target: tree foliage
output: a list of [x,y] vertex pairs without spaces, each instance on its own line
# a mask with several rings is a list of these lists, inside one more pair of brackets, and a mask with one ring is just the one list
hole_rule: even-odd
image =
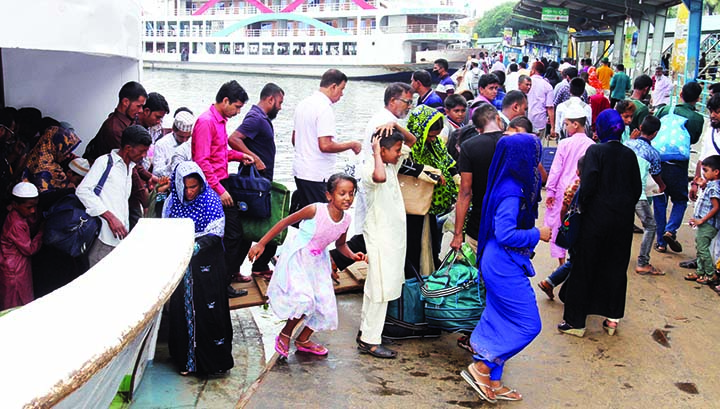
[[474,30],[480,38],[497,37],[502,36],[502,32],[512,13],[514,7],[517,3],[517,1],[511,1],[499,5],[491,9],[486,11],[476,24]]

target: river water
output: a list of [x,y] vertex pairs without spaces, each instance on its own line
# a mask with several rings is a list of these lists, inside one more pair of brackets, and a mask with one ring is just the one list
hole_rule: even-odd
[[[148,92],[158,92],[166,98],[170,107],[171,114],[167,115],[163,123],[165,127],[172,127],[172,114],[178,107],[185,106],[191,109],[196,116],[208,109],[213,102],[217,91],[223,83],[234,79],[240,83],[247,92],[250,98],[239,114],[228,121],[228,136],[239,125],[252,104],[257,103],[261,89],[268,82],[277,83],[285,92],[283,108],[273,122],[275,132],[277,151],[275,166],[275,180],[294,190],[292,175],[293,148],[291,144],[294,111],[299,102],[311,94],[319,88],[320,79],[207,72],[194,72],[163,70],[144,70],[142,82]],[[374,82],[350,80],[347,85],[343,96],[339,102],[334,105],[338,135],[338,140],[360,139],[368,121],[373,114],[382,108],[385,84]],[[338,161],[338,168],[342,169],[346,163],[355,163],[354,154],[350,152],[343,152]]]

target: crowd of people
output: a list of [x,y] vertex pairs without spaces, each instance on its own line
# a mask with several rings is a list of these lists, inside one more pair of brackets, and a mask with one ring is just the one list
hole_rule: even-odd
[[[329,349],[309,339],[314,332],[337,329],[337,311],[331,271],[361,260],[369,262],[357,340],[358,351],[379,358],[395,358],[399,353],[383,343],[382,333],[389,302],[400,296],[408,269],[427,275],[439,267],[444,223],[451,226],[449,247],[456,251],[466,242],[476,251],[487,296],[485,312],[463,347],[473,352],[474,362],[461,375],[484,400],[522,400],[522,394],[502,384],[503,364],[526,347],[540,332],[541,324],[535,295],[528,279],[536,274],[531,261],[538,241],[550,242],[550,256],[558,260],[558,269],[537,285],[553,300],[555,287],[564,282],[560,295],[566,306],[559,332],[583,337],[588,315],[602,315],[604,329],[613,336],[623,315],[635,214],[645,230],[635,270],[639,275],[664,275],[650,263],[650,250],[682,252],[677,236],[689,199],[698,201],[690,223],[697,229],[697,259],[684,264],[698,269],[685,278],[720,288],[715,263],[720,255],[720,245],[711,245],[720,227],[720,150],[714,131],[720,127],[720,84],[712,85],[708,107],[712,132],[707,136],[688,191],[688,158],[663,159],[651,142],[677,117],[682,117],[690,144],[698,142],[705,124],[696,107],[703,88],[693,81],[682,86],[679,103],[669,105],[674,86],[661,67],[653,77],[642,74],[631,80],[620,63],[613,70],[606,58],[596,70],[591,60],[573,61],[503,61],[499,55],[469,59],[462,80],[452,79],[447,60],[436,60],[433,70],[440,82],[433,90],[429,71],[414,71],[410,83],[392,83],[385,88],[383,107],[370,118],[361,139],[338,137],[333,107],[342,97],[349,78],[336,68],[324,72],[318,89],[295,106],[292,139],[295,152],[292,171],[297,189],[293,194],[292,211],[255,244],[244,237],[240,210],[229,191],[229,161],[255,166],[263,177],[273,180],[276,152],[273,121],[283,107],[284,91],[277,84],[267,83],[237,129],[228,136],[227,121],[239,113],[250,97],[236,80],[222,84],[208,110],[197,115],[183,106],[174,112],[172,129],[162,129],[161,122],[171,112],[165,97],[132,81],[120,88],[117,105],[88,144],[82,159],[73,152],[81,142],[71,124],[44,117],[34,108],[0,110],[2,229],[0,238],[0,300],[3,309],[21,306],[67,283],[103,259],[128,235],[140,217],[190,218],[196,225],[193,258],[170,302],[170,351],[181,373],[222,373],[232,368],[232,329],[227,298],[246,295],[230,283],[253,279],[239,273],[245,259],[252,261],[251,275],[269,280],[268,301],[276,315],[287,322],[275,340],[275,351],[287,358],[293,338],[296,351],[324,356]],[[75,193],[89,215],[102,221],[98,237],[83,256],[73,258],[43,246],[42,214],[62,197]],[[407,214],[398,175],[413,177],[434,184],[429,209],[425,215]],[[556,240],[570,207],[581,208],[582,222],[572,246],[559,246]],[[349,150],[358,156],[355,174],[335,173],[338,154]],[[548,169],[541,162],[543,141],[557,140],[557,153]],[[297,226],[279,251],[274,271],[269,263],[279,250],[272,239],[293,224]],[[546,185],[544,221],[536,228],[542,185]],[[352,205],[357,235],[348,238]],[[49,278],[60,264],[69,271]]]

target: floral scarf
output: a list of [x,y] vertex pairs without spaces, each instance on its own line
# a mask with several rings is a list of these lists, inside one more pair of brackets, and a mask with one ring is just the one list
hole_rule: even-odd
[[412,148],[412,158],[417,163],[431,166],[440,170],[446,182],[445,186],[438,182],[435,186],[429,214],[439,215],[448,212],[457,198],[458,188],[452,178],[450,169],[456,166],[455,160],[450,156],[442,139],[437,136],[433,142],[428,140],[428,133],[433,124],[439,121],[443,121],[443,116],[439,111],[421,104],[410,112],[407,126],[408,130],[418,139]]
[[54,126],[46,129],[44,133],[37,143],[30,152],[26,164],[26,168],[23,174],[23,179],[37,186],[39,192],[64,188],[68,187],[68,180],[61,163],[74,158],[72,152],[80,143],[80,139],[73,131],[60,127]]
[[[163,210],[163,218],[189,218],[193,220],[195,227],[195,238],[208,235],[224,236],[225,219],[221,201],[216,193],[209,187],[202,171],[196,163],[191,161],[187,161],[179,164],[172,175],[170,193]],[[186,201],[184,194],[185,187],[184,178],[193,174],[197,174],[202,178],[203,184],[201,191],[193,201]]]

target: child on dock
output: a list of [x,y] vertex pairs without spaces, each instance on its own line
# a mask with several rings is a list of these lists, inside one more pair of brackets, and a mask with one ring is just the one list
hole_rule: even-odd
[[715,264],[710,251],[710,243],[717,234],[720,223],[720,172],[720,155],[712,155],[702,161],[702,168],[705,184],[703,192],[696,204],[693,216],[690,220],[690,225],[696,229],[697,272],[688,274],[684,279],[702,284],[714,283],[717,278],[715,271]]
[[403,161],[409,155],[409,149],[403,150],[403,141],[408,146],[412,146],[416,140],[412,133],[393,130],[388,134],[380,128],[372,137],[372,161],[368,161],[362,172],[362,183],[366,195],[367,215],[363,229],[369,263],[361,314],[360,330],[356,339],[359,351],[380,358],[395,358],[398,353],[382,345],[382,333],[387,311],[388,302],[400,297],[404,280],[404,269],[406,250],[406,219],[404,203],[397,176],[398,171]]
[[36,186],[26,182],[22,182],[13,187],[11,209],[4,223],[0,237],[0,311],[26,304],[34,300],[31,261],[31,256],[39,250],[42,243],[43,232],[38,228],[36,215],[39,195]]
[[327,246],[334,241],[337,249],[343,255],[356,261],[365,260],[365,255],[361,253],[353,253],[346,244],[347,229],[350,224],[350,216],[345,212],[352,205],[357,188],[357,182],[354,178],[344,174],[334,174],[327,181],[327,203],[317,203],[309,205],[278,222],[259,242],[250,249],[247,257],[252,261],[263,253],[266,244],[290,225],[300,222],[299,231],[284,243],[278,259],[278,263],[268,288],[268,295],[272,309],[279,318],[288,320],[276,339],[275,350],[284,358],[288,357],[291,335],[301,319],[305,319],[305,326],[295,340],[295,345],[298,351],[323,356],[328,354],[327,348],[308,339],[315,330],[336,330],[338,322],[336,302],[331,274],[331,262]]

